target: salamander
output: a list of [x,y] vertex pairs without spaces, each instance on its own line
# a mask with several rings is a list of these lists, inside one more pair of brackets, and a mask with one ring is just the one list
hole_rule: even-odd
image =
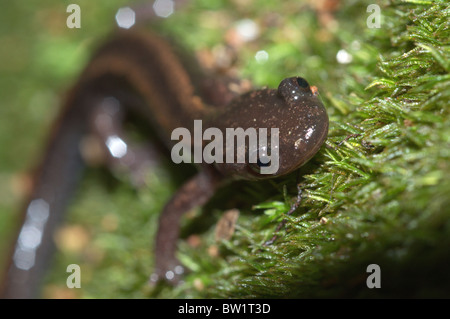
[[[172,134],[176,128],[186,128],[192,137],[188,142],[194,145],[195,121],[202,120],[202,129],[215,128],[224,134],[227,128],[257,129],[278,129],[277,159],[278,163],[276,172],[262,174],[260,169],[268,164],[259,159],[252,163],[247,155],[244,162],[200,162],[197,166],[199,172],[180,187],[162,210],[155,242],[155,269],[150,277],[153,282],[164,280],[174,283],[179,281],[185,269],[175,257],[182,215],[194,207],[204,205],[224,183],[237,179],[249,179],[254,180],[272,178],[293,172],[314,156],[326,139],[328,132],[328,116],[315,88],[302,77],[292,77],[282,80],[277,89],[254,90],[237,96],[223,87],[217,88],[216,97],[209,99],[201,89],[203,80],[198,72],[192,72],[192,65],[186,66],[165,40],[146,30],[132,29],[115,32],[111,39],[98,49],[81,74],[78,81],[68,93],[58,119],[52,129],[45,153],[35,175],[32,190],[23,210],[23,222],[18,232],[11,257],[10,265],[2,285],[2,296],[9,298],[27,298],[36,296],[53,248],[52,235],[62,218],[85,165],[79,146],[84,136],[93,130],[103,137],[110,153],[115,160],[126,159],[127,153],[122,135],[114,132],[115,123],[127,112],[133,112],[154,128],[160,138],[169,149],[176,144]],[[258,154],[274,152],[273,146],[270,142],[263,147],[257,148]],[[209,144],[203,141],[200,148],[205,148]],[[98,117],[93,121],[94,113]]]

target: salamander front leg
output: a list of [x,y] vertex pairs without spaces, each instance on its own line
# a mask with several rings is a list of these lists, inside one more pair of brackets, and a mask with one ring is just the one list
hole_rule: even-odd
[[162,279],[172,284],[177,284],[180,280],[184,272],[184,268],[180,263],[175,256],[176,249],[180,231],[180,220],[183,214],[195,207],[203,205],[212,197],[219,185],[222,177],[210,167],[207,167],[185,183],[174,195],[164,208],[159,220],[159,227],[157,233],[155,251],[156,256],[155,269],[154,273],[150,277],[150,283],[155,284]]

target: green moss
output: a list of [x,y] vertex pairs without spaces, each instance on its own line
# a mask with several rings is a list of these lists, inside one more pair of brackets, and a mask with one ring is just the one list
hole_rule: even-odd
[[[449,34],[448,5],[443,3],[432,6],[416,6],[394,3],[382,10],[388,29],[382,28],[366,39],[373,47],[379,46],[378,72],[366,71],[366,78],[374,78],[363,92],[361,83],[350,82],[350,97],[340,96],[342,92],[333,92],[330,101],[341,114],[334,114],[327,145],[315,159],[319,166],[309,170],[300,183],[305,195],[298,213],[288,219],[287,233],[271,247],[260,247],[263,240],[254,233],[250,237],[247,232],[236,233],[240,249],[230,265],[231,270],[221,281],[219,295],[216,288],[211,289],[212,295],[248,297],[304,297],[343,296],[424,297],[449,296],[449,277],[446,266],[449,256],[449,234],[448,159],[449,153],[448,88]],[[382,289],[369,290],[366,285],[366,267],[373,263],[380,265],[382,274]],[[356,73],[348,72],[343,78],[354,77]],[[372,54],[376,51],[368,46],[366,54]],[[267,228],[263,227],[256,232],[263,232]],[[244,249],[248,244],[253,250]],[[386,46],[386,39],[390,39],[390,44]],[[350,115],[347,110],[355,110]]]

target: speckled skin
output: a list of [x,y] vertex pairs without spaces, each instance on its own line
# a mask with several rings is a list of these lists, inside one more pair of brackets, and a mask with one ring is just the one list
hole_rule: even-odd
[[[150,278],[151,283],[164,279],[172,283],[179,282],[184,270],[175,257],[176,248],[180,227],[180,217],[192,208],[206,203],[224,181],[237,178],[250,179],[269,178],[286,174],[295,170],[309,160],[320,148],[326,138],[328,130],[328,118],[325,110],[317,95],[317,89],[311,87],[303,78],[295,77],[284,79],[277,89],[265,89],[248,93],[236,98],[225,106],[211,107],[198,89],[201,85],[198,75],[189,74],[166,42],[148,32],[126,31],[117,34],[98,50],[80,77],[79,81],[69,93],[59,118],[53,128],[44,158],[36,172],[33,189],[25,206],[29,208],[32,201],[37,199],[48,206],[48,215],[40,242],[33,250],[36,256],[30,269],[25,270],[17,268],[13,259],[2,285],[2,296],[9,298],[24,298],[35,297],[52,251],[52,235],[63,213],[83,167],[83,163],[78,146],[82,137],[92,129],[88,123],[96,122],[91,119],[102,99],[112,96],[120,102],[121,108],[136,111],[152,125],[169,148],[175,143],[169,139],[172,130],[178,127],[186,127],[192,131],[194,119],[204,120],[204,128],[215,127],[223,131],[227,128],[279,128],[279,170],[273,175],[259,175],[254,163],[200,164],[198,174],[184,184],[173,196],[161,213],[155,247],[156,259],[155,269]],[[24,221],[30,222],[31,218],[25,207],[23,215]],[[12,253],[21,246],[19,237]]]

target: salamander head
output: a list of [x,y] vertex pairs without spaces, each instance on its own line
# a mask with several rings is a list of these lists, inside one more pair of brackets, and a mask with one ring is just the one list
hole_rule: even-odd
[[[258,144],[245,146],[245,163],[224,163],[216,165],[219,170],[228,175],[248,179],[261,179],[288,174],[303,165],[316,154],[326,139],[328,132],[329,121],[326,111],[318,96],[317,88],[310,86],[306,80],[300,77],[285,78],[276,90],[266,89],[252,92],[239,98],[225,120],[227,127],[242,128],[246,133],[249,128],[256,129]],[[225,147],[225,152],[231,151]]]

